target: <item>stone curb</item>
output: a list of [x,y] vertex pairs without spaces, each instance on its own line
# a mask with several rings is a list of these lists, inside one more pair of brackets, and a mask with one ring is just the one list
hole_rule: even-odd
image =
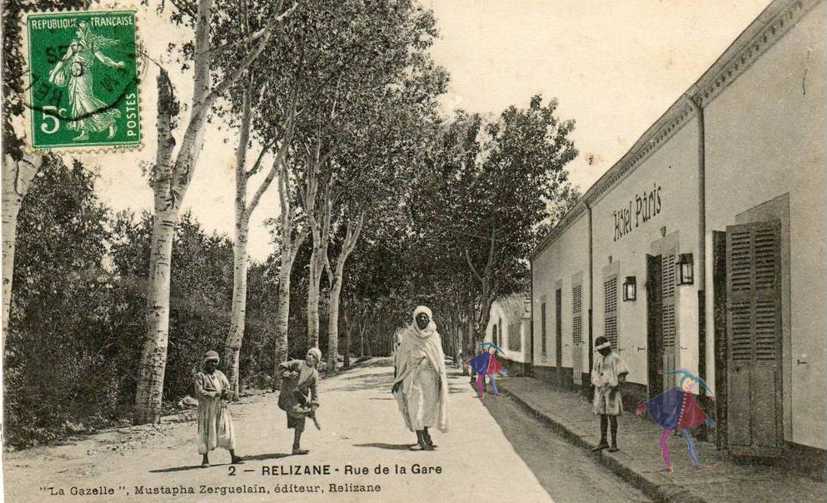
[[[600,463],[625,480],[629,482],[655,501],[665,503],[711,503],[684,485],[673,483],[664,483],[656,480],[649,474],[645,473],[632,463],[623,460],[605,451],[592,454]],[[513,399],[524,409],[553,431],[559,434],[572,444],[585,449],[591,450],[596,445],[580,435],[563,422],[548,415],[538,410],[524,399],[500,384],[499,389],[505,394]]]

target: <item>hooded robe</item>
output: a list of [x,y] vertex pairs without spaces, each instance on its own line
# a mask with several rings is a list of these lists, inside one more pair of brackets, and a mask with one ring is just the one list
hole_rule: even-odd
[[[446,432],[448,428],[448,416],[447,412],[448,388],[441,337],[437,331],[430,309],[421,305],[414,312],[414,322],[400,333],[400,344],[395,357],[395,376],[394,385],[401,384],[394,394],[407,428],[411,431],[422,430],[426,427],[436,427],[441,431]],[[429,325],[424,329],[419,329],[415,317],[423,312],[429,316]]]

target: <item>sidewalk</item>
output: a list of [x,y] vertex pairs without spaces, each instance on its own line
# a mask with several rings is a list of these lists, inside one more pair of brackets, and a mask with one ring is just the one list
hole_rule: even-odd
[[[703,468],[698,469],[691,467],[684,438],[672,436],[669,443],[674,472],[670,474],[663,471],[663,463],[658,443],[660,428],[650,421],[636,417],[632,411],[626,411],[619,421],[619,453],[609,453],[605,450],[595,454],[599,461],[657,501],[672,502],[747,502],[751,503],[780,501],[795,502],[827,501],[827,485],[775,467],[756,465],[741,465],[724,460],[711,442],[696,442]],[[591,405],[577,393],[555,390],[548,384],[533,378],[513,377],[496,380],[498,388],[510,396],[557,432],[576,445],[586,449],[596,446],[599,440],[599,423],[591,411]],[[487,394],[485,400],[498,399]]]

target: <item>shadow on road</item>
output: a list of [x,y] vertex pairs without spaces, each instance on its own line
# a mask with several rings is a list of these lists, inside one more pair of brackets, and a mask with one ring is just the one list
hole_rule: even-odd
[[250,460],[253,461],[259,461],[275,459],[280,459],[291,455],[287,453],[269,453],[267,454],[261,454],[244,456],[243,459],[246,461]]
[[356,447],[370,447],[389,450],[408,450],[413,444],[399,444],[377,443],[366,443],[364,444],[352,444]]
[[[196,469],[200,469],[203,467],[199,464],[200,465],[196,465],[173,467],[153,470],[149,470],[150,473],[170,473],[175,472],[186,471]],[[210,464],[208,468],[228,465],[226,464]]]

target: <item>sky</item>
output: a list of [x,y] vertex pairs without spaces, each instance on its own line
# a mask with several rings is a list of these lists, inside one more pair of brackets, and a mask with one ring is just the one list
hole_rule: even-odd
[[[420,0],[425,7],[433,9],[441,34],[432,51],[435,61],[449,70],[451,83],[442,103],[445,112],[460,108],[494,117],[511,104],[526,107],[532,94],[559,99],[559,117],[577,121],[573,139],[581,155],[569,165],[570,179],[584,191],[634,144],[641,134],[693,83],[768,4],[770,0],[622,0]],[[141,173],[141,167],[152,161],[154,149],[156,63],[146,61],[141,89],[144,148],[134,153],[88,157],[84,160],[99,171],[98,191],[103,201],[117,210],[130,209],[137,212],[152,207],[152,193]],[[205,147],[184,204],[207,229],[232,236],[234,224],[234,134],[213,124],[206,133]],[[152,59],[174,71],[175,65],[164,56],[166,43],[187,37],[186,30],[168,25],[152,11],[139,12],[139,33]],[[276,192],[271,188],[252,217],[249,249],[252,259],[261,260],[271,252],[270,237],[262,222],[277,215]],[[173,81],[184,103],[192,91],[192,75],[173,72]]]

